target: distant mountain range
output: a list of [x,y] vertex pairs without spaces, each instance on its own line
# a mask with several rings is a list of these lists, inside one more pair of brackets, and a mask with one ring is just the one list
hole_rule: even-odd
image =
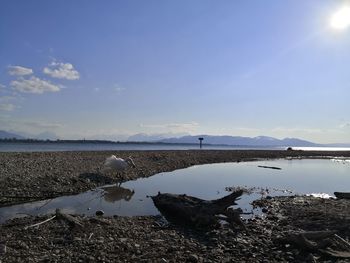
[[25,137],[9,132],[0,130],[0,139],[25,139]]
[[60,138],[55,134],[56,133],[46,131],[38,134],[33,134],[17,132],[10,131],[6,131],[0,130],[0,139],[29,139],[48,140],[56,140]]
[[156,142],[164,140],[171,138],[177,138],[185,136],[190,134],[182,133],[171,133],[157,134],[153,134],[139,133],[128,137],[127,140],[128,141],[147,142]]
[[[306,147],[326,146],[339,147],[350,147],[350,144],[341,143],[333,144],[320,144],[296,138],[287,138],[281,139],[265,136],[252,137],[232,136],[199,135],[194,136],[190,135],[187,135],[179,137],[169,137],[172,136],[178,136],[178,134],[166,134],[150,135],[139,133],[141,134],[136,134],[127,138],[126,142],[139,142],[166,143],[189,144],[198,144],[199,142],[198,138],[203,137],[203,144],[223,145],[240,146],[283,146]],[[49,132],[44,132],[37,135],[33,135],[21,133],[17,133],[0,130],[0,139],[28,139],[51,140],[56,140],[60,138],[56,134]],[[102,140],[109,140],[107,139],[101,139]]]
[[251,138],[252,137],[230,136],[221,136],[201,135],[196,136],[185,136],[178,138],[170,138],[161,140],[160,142],[167,143],[198,143],[198,139],[199,137],[203,138],[203,143],[208,144],[222,145],[245,146],[299,146],[299,147],[303,146],[305,147],[318,146],[320,145],[309,141],[293,138],[286,138],[281,140],[272,137],[262,136],[255,137]]

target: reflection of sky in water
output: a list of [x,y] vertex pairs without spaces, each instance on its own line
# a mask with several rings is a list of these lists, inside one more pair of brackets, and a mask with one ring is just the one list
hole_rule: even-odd
[[[208,200],[219,198],[228,194],[224,188],[234,186],[242,186],[264,188],[269,188],[269,195],[280,195],[284,193],[272,189],[287,189],[292,190],[296,193],[326,193],[331,194],[335,191],[350,191],[350,162],[336,162],[328,160],[307,159],[299,160],[282,160],[216,164],[196,166],[167,173],[161,173],[151,177],[123,183],[121,187],[111,186],[101,188],[78,195],[61,197],[54,199],[7,207],[0,208],[0,221],[22,214],[29,214],[34,215],[54,212],[56,208],[61,208],[65,212],[92,215],[98,210],[102,210],[108,215],[147,215],[158,214],[158,210],[154,206],[148,195],[156,195],[159,191],[163,193],[167,192],[180,194],[184,193]],[[262,195],[256,193],[241,199],[238,204],[245,209],[250,209],[248,203]],[[259,168],[258,165],[275,166],[282,168],[282,170]]]

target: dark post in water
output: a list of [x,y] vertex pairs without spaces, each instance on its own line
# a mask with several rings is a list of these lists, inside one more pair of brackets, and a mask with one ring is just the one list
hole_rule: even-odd
[[200,142],[200,149],[202,149],[202,142],[204,138],[200,137],[198,138]]

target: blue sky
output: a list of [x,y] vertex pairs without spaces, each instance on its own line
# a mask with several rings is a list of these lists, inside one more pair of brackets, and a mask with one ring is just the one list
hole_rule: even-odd
[[53,132],[62,138],[97,138],[122,139],[129,135],[140,133],[206,134],[250,136],[297,137],[321,143],[350,142],[350,27],[340,30],[330,27],[330,18],[338,10],[350,2],[322,0],[212,1],[201,0],[157,1],[49,1],[1,0],[0,5],[0,130],[11,130],[35,134],[46,131]]

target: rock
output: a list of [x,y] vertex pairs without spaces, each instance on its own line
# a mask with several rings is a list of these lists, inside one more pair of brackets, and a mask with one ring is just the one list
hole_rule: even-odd
[[119,238],[119,241],[123,243],[127,242],[128,240],[128,238]]
[[307,257],[306,258],[306,262],[311,263],[316,263],[317,261],[317,260],[314,256],[313,254],[309,253]]
[[104,215],[104,211],[102,210],[97,210],[95,214],[98,216],[100,216]]
[[6,244],[5,242],[1,242],[0,245],[0,256],[4,255],[5,254],[7,249]]
[[190,262],[195,263],[199,261],[199,257],[195,254],[190,254],[187,261]]
[[[161,217],[151,216],[126,217],[120,216],[115,218],[94,216],[92,221],[89,217],[75,216],[84,225],[83,229],[72,227],[64,221],[56,219],[23,232],[23,227],[46,220],[48,216],[24,217],[9,221],[0,226],[0,261],[5,262],[149,262],[289,262],[304,262],[309,253],[280,242],[286,233],[302,229],[308,231],[326,228],[337,230],[340,236],[346,240],[350,237],[349,200],[320,200],[314,197],[282,197],[266,198],[259,200],[276,218],[246,222],[247,232],[237,228],[229,231],[222,229],[211,231],[204,230],[196,231],[170,224],[164,227],[154,227],[155,222],[160,223]],[[38,181],[45,193],[51,191],[53,186],[50,182],[50,173],[46,173],[45,164],[47,160],[62,160],[52,172],[63,176],[60,184],[87,171],[95,171],[95,166],[102,162],[104,153],[66,153],[37,153],[25,154],[10,153],[0,154],[0,178],[14,178],[18,180],[0,180],[3,195],[16,186],[22,194],[30,197],[35,189],[31,181]],[[141,155],[150,156],[147,152],[137,154],[142,165],[145,176],[170,168],[178,168],[172,161],[174,157],[176,163],[182,155],[182,151],[175,153],[171,152],[159,153],[160,156],[167,156],[167,166],[153,168],[156,164],[141,161]],[[189,163],[197,164],[212,161],[233,161],[221,153],[200,151],[200,153],[186,152],[186,164],[178,163],[184,167]],[[54,192],[64,191],[72,193],[78,189],[82,191],[96,183],[92,180],[90,186],[79,180],[74,186],[56,185]],[[310,255],[311,262],[329,263],[330,259],[318,251],[312,251],[313,260]],[[26,165],[31,167],[25,175],[33,179],[20,178],[23,173],[14,168],[9,172],[4,171],[11,166],[20,168]],[[244,159],[251,154],[239,152],[240,158]],[[130,173],[130,178],[137,175],[137,170],[134,174]],[[230,150],[224,153],[230,156]]]

